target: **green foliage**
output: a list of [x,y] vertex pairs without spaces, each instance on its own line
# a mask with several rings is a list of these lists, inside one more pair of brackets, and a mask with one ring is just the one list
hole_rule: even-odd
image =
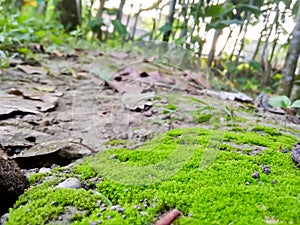
[[278,108],[300,108],[300,100],[297,100],[292,103],[290,99],[286,96],[275,96],[270,98],[268,103],[273,107]]
[[124,38],[129,35],[127,30],[126,26],[122,24],[119,20],[113,20],[112,23],[116,31],[119,35],[119,36]]

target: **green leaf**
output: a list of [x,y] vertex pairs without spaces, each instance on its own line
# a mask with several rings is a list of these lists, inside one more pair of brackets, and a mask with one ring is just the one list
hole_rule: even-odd
[[211,5],[207,7],[206,16],[210,16],[215,17],[219,16],[224,10],[222,5]]
[[275,96],[277,97],[272,97],[270,98],[268,103],[273,107],[278,108],[290,108],[291,106],[291,100],[286,96]]
[[262,68],[260,63],[256,61],[250,61],[249,64],[250,67],[257,71],[262,71]]
[[126,26],[122,24],[119,20],[113,20],[112,23],[117,33],[122,37],[124,37],[128,35],[127,29]]
[[159,28],[159,31],[163,33],[165,33],[172,30],[172,27],[170,23],[166,23],[166,24]]
[[235,19],[231,20],[221,20],[214,23],[208,24],[208,25],[206,29],[207,31],[213,28],[214,29],[222,29],[231,25],[231,24],[235,24],[242,25],[243,23],[243,21]]
[[292,105],[289,107],[294,108],[300,108],[300,100],[295,100],[297,101],[294,101]]
[[252,5],[246,4],[238,4],[237,7],[238,8],[242,9],[243,11],[247,11],[253,14],[257,15],[261,14],[261,12],[260,8]]

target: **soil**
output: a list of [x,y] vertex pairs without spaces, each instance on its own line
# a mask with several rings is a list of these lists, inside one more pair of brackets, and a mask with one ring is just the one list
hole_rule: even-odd
[[[144,142],[153,138],[158,134],[176,128],[192,127],[213,128],[231,130],[230,119],[234,119],[235,127],[246,127],[250,124],[266,125],[280,129],[284,132],[296,134],[299,129],[299,125],[285,120],[284,115],[274,114],[255,107],[255,100],[242,98],[222,99],[221,95],[212,95],[204,91],[207,84],[196,79],[186,79],[184,71],[149,63],[145,60],[140,60],[140,56],[132,56],[126,53],[109,54],[98,51],[85,51],[77,49],[72,54],[60,53],[37,53],[34,59],[20,59],[12,61],[9,68],[2,69],[0,79],[1,84],[0,97],[0,143],[7,154],[16,160],[21,169],[29,169],[69,164],[74,160],[94,153],[91,149],[98,151],[117,146],[124,146],[130,149],[134,149]],[[262,152],[263,148],[254,148],[251,153]],[[85,145],[73,144],[74,140],[78,140]],[[29,153],[36,145],[36,151]]]

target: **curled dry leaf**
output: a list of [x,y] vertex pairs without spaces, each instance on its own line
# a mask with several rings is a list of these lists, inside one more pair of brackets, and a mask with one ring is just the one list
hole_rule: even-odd
[[47,72],[44,68],[40,67],[38,67],[27,65],[18,65],[15,67],[29,75],[35,74],[46,75],[47,73]]

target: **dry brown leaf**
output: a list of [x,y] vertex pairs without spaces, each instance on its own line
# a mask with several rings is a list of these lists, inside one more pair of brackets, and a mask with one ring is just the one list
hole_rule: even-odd
[[110,53],[111,56],[117,59],[123,60],[129,57],[130,56],[126,53],[119,52],[121,53],[112,52],[114,53]]
[[47,73],[47,72],[44,68],[40,67],[36,67],[28,65],[18,65],[15,67],[29,75],[35,74],[46,75]]

